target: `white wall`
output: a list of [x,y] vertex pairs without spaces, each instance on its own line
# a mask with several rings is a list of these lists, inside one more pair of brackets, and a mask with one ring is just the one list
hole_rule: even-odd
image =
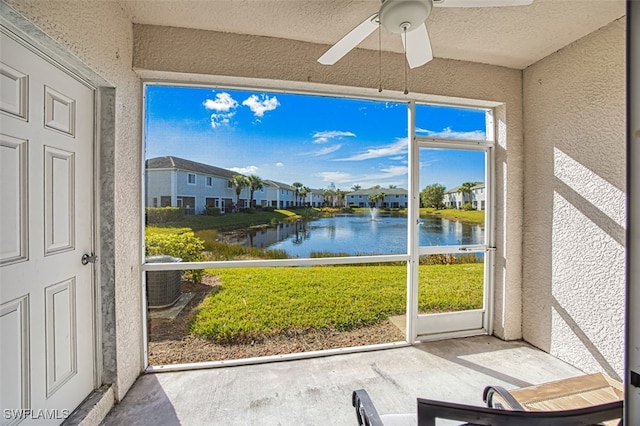
[[524,101],[525,161],[523,298],[523,339],[587,372],[602,371],[621,378],[623,373],[624,325],[625,229],[625,23],[623,18],[545,58],[524,71],[523,84]]
[[140,180],[141,86],[139,77],[131,70],[133,33],[131,23],[117,2],[95,2],[6,0],[9,5],[94,71],[115,88],[115,111],[106,112],[115,114],[115,147],[112,173],[113,181],[105,182],[104,190],[112,191],[115,217],[103,217],[110,224],[115,254],[115,299],[109,307],[114,313],[116,336],[115,349],[116,359],[108,361],[118,366],[115,380],[116,398],[121,399],[142,370],[142,336],[140,270],[141,251],[140,242],[141,223]]

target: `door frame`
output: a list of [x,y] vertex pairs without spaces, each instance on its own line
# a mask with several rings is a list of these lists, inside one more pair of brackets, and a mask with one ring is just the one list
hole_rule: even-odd
[[[115,139],[115,89],[112,85],[66,49],[13,9],[2,1],[0,5],[2,12],[0,16],[0,31],[20,44],[90,88],[94,93],[94,115],[92,177],[93,182],[91,207],[92,233],[92,247],[100,262],[93,264],[92,274],[93,336],[92,342],[94,354],[93,365],[93,386],[94,392],[104,384],[114,383],[116,378],[116,338],[114,305],[115,301],[115,282],[114,207],[115,197],[113,192]],[[88,404],[86,400],[80,406],[86,405],[88,413],[96,401]]]
[[[409,185],[408,246],[409,260],[407,264],[407,296],[406,339],[408,343],[446,338],[463,337],[481,334],[493,334],[493,301],[495,261],[495,234],[494,230],[495,216],[495,130],[494,111],[488,107],[486,114],[486,141],[444,139],[416,136],[416,102],[410,100],[408,110],[409,170]],[[419,259],[421,255],[428,254],[429,250],[420,249],[418,233],[419,224],[420,192],[419,170],[420,166],[420,148],[438,148],[485,152],[485,242],[481,245],[484,249],[483,307],[477,310],[425,315],[418,315]],[[442,327],[441,331],[423,333],[421,329],[428,320],[434,327]],[[467,326],[469,321],[480,322],[480,327],[471,328]],[[459,253],[452,247],[451,250],[440,250],[439,253]]]

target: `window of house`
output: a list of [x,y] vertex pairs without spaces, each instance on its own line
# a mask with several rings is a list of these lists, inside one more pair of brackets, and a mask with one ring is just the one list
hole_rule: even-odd
[[213,182],[213,178],[211,176],[207,176],[206,179],[206,186],[212,186]]
[[[282,291],[277,282],[288,277],[290,286],[303,285],[299,295],[320,294],[336,282],[351,302],[333,302],[336,306],[349,305],[373,294],[395,298],[392,310],[378,300],[362,311],[376,310],[376,306],[396,316],[410,316],[418,333],[408,337],[408,330],[399,330],[398,340],[410,340],[441,332],[428,329],[431,320],[423,317],[448,310],[428,300],[438,290],[428,287],[431,268],[449,262],[448,271],[459,270],[470,276],[455,273],[446,279],[473,283],[474,304],[448,308],[452,311],[473,311],[462,327],[480,318],[470,329],[482,329],[486,296],[486,250],[491,243],[484,218],[471,226],[443,213],[446,191],[472,183],[490,185],[492,145],[491,109],[408,102],[405,97],[381,100],[191,86],[187,87],[145,84],[145,139],[147,160],[170,155],[178,162],[197,163],[195,170],[219,170],[227,179],[227,186],[214,195],[209,188],[205,205],[198,205],[205,199],[173,194],[179,207],[188,208],[193,216],[181,221],[179,227],[166,224],[162,233],[183,233],[189,227],[205,248],[197,259],[209,281],[222,283],[219,293],[206,300],[219,300],[222,306],[231,301],[223,299],[232,288],[260,284],[245,293]],[[235,296],[243,304],[228,310],[247,313],[240,319],[225,318],[226,313],[211,314],[210,318],[221,318],[228,323],[251,325],[261,313],[248,310],[263,304]],[[287,295],[265,303],[277,312],[295,311],[298,297]],[[267,180],[301,188],[297,191],[281,189],[272,191],[252,188],[250,181]],[[213,320],[210,324],[193,325],[191,329],[228,341],[229,335],[217,334],[222,326]],[[309,194],[318,190],[318,201],[325,209],[305,207],[301,193]],[[325,326],[325,330],[349,328],[354,324],[368,324],[368,319],[359,318]],[[202,218],[212,199],[222,201],[219,215]],[[369,192],[358,196],[358,207],[346,206],[353,186]],[[390,188],[405,189],[403,205],[390,201]],[[146,190],[174,192],[170,177],[152,182],[167,188]],[[431,185],[438,185],[436,201],[429,202],[423,195]],[[369,277],[382,288],[358,287],[358,282],[368,282]],[[151,262],[143,267],[148,272],[158,270]],[[187,183],[196,185],[195,174],[189,174]],[[171,143],[177,138],[193,142],[186,144]],[[236,175],[248,177],[238,187]],[[212,186],[212,177],[206,176],[206,186]],[[259,226],[251,226],[259,212]],[[455,195],[451,195],[450,207],[455,206]],[[446,280],[441,286],[446,291],[450,283]],[[258,206],[248,210],[234,207]],[[297,324],[302,329],[317,327]],[[412,126],[407,117],[416,117]],[[423,207],[413,204],[418,198]]]
[[197,184],[196,183],[196,175],[192,173],[189,173],[188,176],[188,184],[193,185]]

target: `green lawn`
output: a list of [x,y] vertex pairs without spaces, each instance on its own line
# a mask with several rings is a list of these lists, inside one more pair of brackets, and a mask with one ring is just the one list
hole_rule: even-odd
[[[216,275],[221,279],[221,290],[209,296],[201,305],[191,327],[194,334],[220,341],[245,341],[264,334],[276,334],[283,331],[302,330],[313,328],[330,328],[345,330],[382,322],[390,316],[404,314],[406,302],[406,266],[369,265],[365,266],[346,266],[291,268],[248,268],[209,270],[205,272]],[[419,311],[424,312],[438,312],[480,308],[482,304],[483,265],[479,262],[474,264],[421,266],[419,276]]]
[[221,230],[222,229],[230,229],[247,228],[254,226],[277,223],[287,220],[294,220],[307,215],[319,216],[320,212],[316,209],[300,209],[296,210],[255,211],[254,213],[229,213],[217,216],[195,215],[186,215],[178,221],[171,222],[160,224],[154,224],[155,227],[172,228],[189,228],[195,231],[211,229]]
[[420,216],[428,215],[432,215],[439,216],[449,219],[458,220],[471,223],[484,224],[485,220],[485,212],[477,210],[470,210],[470,211],[454,209],[447,209],[437,210],[433,208],[420,208]]

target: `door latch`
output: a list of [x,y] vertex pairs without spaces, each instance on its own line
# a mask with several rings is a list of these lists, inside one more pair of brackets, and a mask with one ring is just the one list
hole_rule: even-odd
[[81,261],[83,265],[87,265],[89,263],[95,263],[98,261],[98,257],[93,253],[89,254],[87,254],[86,253],[82,256]]

